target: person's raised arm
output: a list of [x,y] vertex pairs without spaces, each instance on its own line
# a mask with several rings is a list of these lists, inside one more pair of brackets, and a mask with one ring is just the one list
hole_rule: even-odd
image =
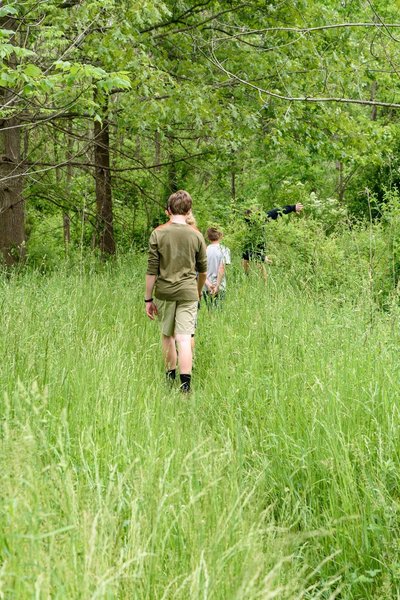
[[288,213],[294,212],[299,213],[303,209],[303,205],[300,203],[296,203],[298,204],[291,205],[287,205],[281,208],[275,208],[268,211],[267,212],[267,217],[270,219],[275,220],[279,217],[285,214],[290,214]]

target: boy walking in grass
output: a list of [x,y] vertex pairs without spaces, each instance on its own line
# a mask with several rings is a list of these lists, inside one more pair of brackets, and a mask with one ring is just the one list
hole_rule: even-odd
[[[187,224],[192,226],[197,229],[197,223],[194,215],[193,214],[191,210],[187,215],[186,214],[185,220]],[[194,362],[195,342],[195,331],[191,336],[192,358],[192,362]],[[164,213],[168,216],[169,220],[171,217],[171,215],[167,208]],[[197,314],[196,316],[195,325],[195,330],[197,327]],[[200,300],[198,303],[198,311],[200,307]],[[194,368],[193,366],[192,364],[192,368]],[[197,278],[197,273],[196,276]]]
[[203,235],[194,227],[186,223],[186,218],[192,209],[192,199],[186,191],[180,190],[170,196],[167,209],[170,216],[170,221],[156,228],[150,235],[145,298],[146,314],[152,320],[158,315],[162,333],[162,345],[166,369],[166,376],[169,381],[175,381],[177,361],[179,365],[181,392],[189,392],[191,387],[192,359],[191,337],[194,332],[199,298],[206,279],[207,265],[206,248]]
[[210,227],[207,231],[207,236],[209,243],[207,250],[207,276],[203,292],[203,296],[208,307],[217,307],[224,298],[226,287],[226,274],[225,272],[226,264],[230,264],[230,254],[228,249],[222,246],[220,242],[223,236],[222,232],[214,227]]

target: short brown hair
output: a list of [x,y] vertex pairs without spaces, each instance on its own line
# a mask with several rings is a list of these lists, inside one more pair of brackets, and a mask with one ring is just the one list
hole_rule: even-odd
[[178,190],[169,197],[167,207],[168,211],[175,215],[184,215],[188,214],[192,207],[192,199],[188,192],[184,190]]
[[207,237],[210,242],[218,241],[219,240],[223,237],[223,233],[221,231],[214,227],[211,227],[207,229]]

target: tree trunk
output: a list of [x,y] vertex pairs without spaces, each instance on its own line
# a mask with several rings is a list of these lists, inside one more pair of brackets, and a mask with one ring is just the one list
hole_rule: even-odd
[[237,169],[237,160],[236,155],[234,150],[232,148],[231,152],[230,169],[230,184],[231,200],[232,204],[235,204],[236,200],[237,192],[237,181],[236,177]]
[[170,163],[171,163],[168,168],[168,181],[167,188],[168,196],[174,193],[179,190],[177,169],[175,161],[175,157],[172,152],[169,157]]
[[113,255],[116,251],[116,246],[114,238],[112,195],[110,165],[109,140],[109,124],[108,120],[107,107],[105,107],[103,113],[104,117],[102,123],[95,121],[94,126],[94,145],[95,163],[96,199],[97,231],[96,242],[101,251],[102,255]]
[[[67,167],[67,173],[66,177],[67,183],[67,189],[68,197],[71,198],[71,191],[73,172],[73,168],[71,164],[73,157],[73,147],[72,128],[72,124],[70,120],[68,127],[69,134],[67,140],[67,158],[68,162]],[[64,210],[63,215],[63,233],[65,250],[66,254],[68,254],[71,237],[71,233],[70,228],[71,222],[68,210]]]
[[345,188],[344,178],[343,171],[343,162],[338,160],[336,162],[336,169],[338,173],[337,183],[337,187],[338,197],[339,202],[342,202],[344,198]]
[[[24,200],[22,194],[23,182],[21,160],[21,150],[20,145],[21,129],[15,126],[19,124],[16,116],[0,120],[0,256],[7,265],[12,265],[25,257],[25,227]],[[10,90],[4,90],[0,95],[1,104],[6,105],[10,111],[17,98]],[[17,22],[12,18],[7,18],[0,21],[2,27],[15,30]]]
[[[155,145],[155,163],[156,165],[160,165],[161,161],[161,143],[160,134],[158,130],[156,130],[155,133],[154,141]],[[155,170],[159,172],[161,170],[161,166],[157,166]]]
[[236,200],[236,174],[233,166],[231,173],[231,199],[234,204]]
[[18,124],[15,118],[5,120],[0,123],[0,226],[0,251],[6,264],[11,265],[23,258],[25,254],[25,231],[24,200],[22,194],[23,178],[19,175],[22,171],[20,163],[20,129],[3,130]]
[[[377,88],[377,82],[375,81],[373,81],[371,87],[371,100],[374,101],[375,99]],[[376,121],[377,119],[377,106],[373,106],[371,110],[371,119],[372,121]]]

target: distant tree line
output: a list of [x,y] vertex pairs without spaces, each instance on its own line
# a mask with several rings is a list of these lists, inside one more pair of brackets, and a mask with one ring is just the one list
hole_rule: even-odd
[[0,252],[7,265],[24,259],[39,238],[44,247],[53,243],[65,253],[78,242],[109,256],[130,245],[142,246],[150,228],[162,218],[166,197],[180,187],[188,187],[194,197],[200,225],[207,217],[229,226],[233,216],[252,203],[268,208],[280,202],[316,200],[324,207],[335,199],[351,218],[378,217],[388,189],[396,188],[400,180],[398,117],[399,102],[398,49],[400,29],[395,8],[382,1],[362,4],[328,1],[275,3],[196,0],[178,2],[153,0],[64,0],[0,2]]

